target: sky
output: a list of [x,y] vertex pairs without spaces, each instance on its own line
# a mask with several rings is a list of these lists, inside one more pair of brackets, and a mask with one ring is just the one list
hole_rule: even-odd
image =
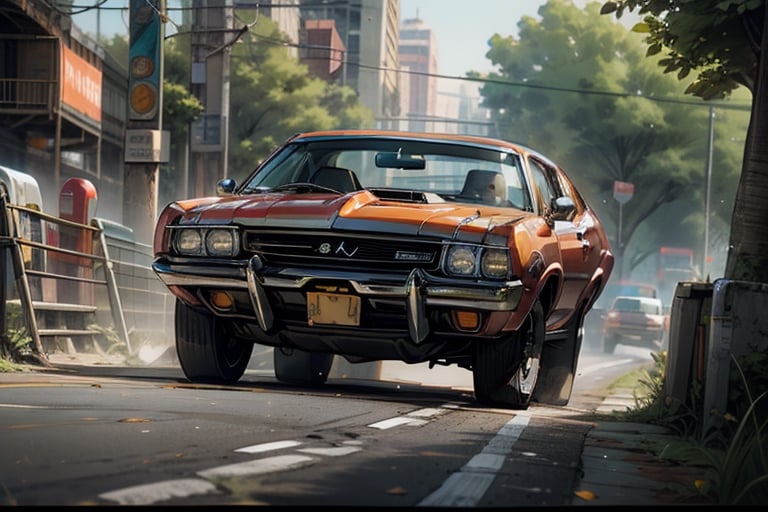
[[[418,17],[432,30],[436,38],[438,53],[438,73],[451,76],[464,76],[468,70],[487,72],[493,69],[491,63],[485,56],[489,48],[487,42],[493,34],[497,33],[505,37],[511,35],[517,36],[517,24],[524,15],[538,19],[538,10],[547,0],[400,0],[400,12],[401,20]],[[578,6],[584,2],[576,2]]]

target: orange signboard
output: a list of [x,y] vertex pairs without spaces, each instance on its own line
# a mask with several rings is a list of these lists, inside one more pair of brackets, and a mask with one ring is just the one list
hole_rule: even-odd
[[61,92],[62,103],[93,120],[100,123],[102,111],[102,72],[66,47],[62,45]]

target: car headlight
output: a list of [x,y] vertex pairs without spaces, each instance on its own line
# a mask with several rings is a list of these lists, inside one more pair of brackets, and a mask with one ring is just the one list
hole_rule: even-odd
[[508,251],[497,249],[486,249],[483,253],[481,259],[481,271],[484,276],[492,278],[503,278],[507,276],[509,271],[509,266]]
[[235,240],[234,231],[230,229],[211,229],[206,233],[205,242],[207,254],[211,256],[221,257],[225,256],[230,257],[234,256],[237,251],[237,246]]
[[476,254],[472,247],[466,246],[451,246],[448,251],[446,261],[446,269],[449,274],[464,275],[470,275],[474,274],[476,266]]
[[194,228],[180,228],[176,231],[173,242],[174,251],[178,254],[184,256],[201,256],[224,257],[233,257],[238,253],[239,249],[237,234],[237,230],[228,228],[212,228],[208,229]]
[[202,237],[200,231],[196,229],[182,229],[177,232],[175,239],[175,248],[178,253],[182,255],[200,255],[202,252]]

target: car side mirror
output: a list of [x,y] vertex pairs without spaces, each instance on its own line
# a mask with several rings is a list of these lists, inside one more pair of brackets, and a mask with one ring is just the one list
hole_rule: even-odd
[[224,178],[217,183],[216,192],[219,197],[232,195],[237,187],[237,183],[235,179],[231,178]]
[[575,204],[572,198],[566,196],[562,196],[552,200],[551,209],[551,216],[553,220],[567,220],[575,210],[576,208]]

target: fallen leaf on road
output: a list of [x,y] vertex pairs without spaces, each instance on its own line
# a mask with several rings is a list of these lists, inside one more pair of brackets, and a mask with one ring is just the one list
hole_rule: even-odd
[[587,490],[579,490],[581,491],[576,491],[574,494],[583,499],[588,501],[593,500],[597,497],[595,493],[591,491]]
[[407,489],[404,488],[399,486],[396,486],[386,491],[387,494],[400,495],[404,495],[408,493]]

